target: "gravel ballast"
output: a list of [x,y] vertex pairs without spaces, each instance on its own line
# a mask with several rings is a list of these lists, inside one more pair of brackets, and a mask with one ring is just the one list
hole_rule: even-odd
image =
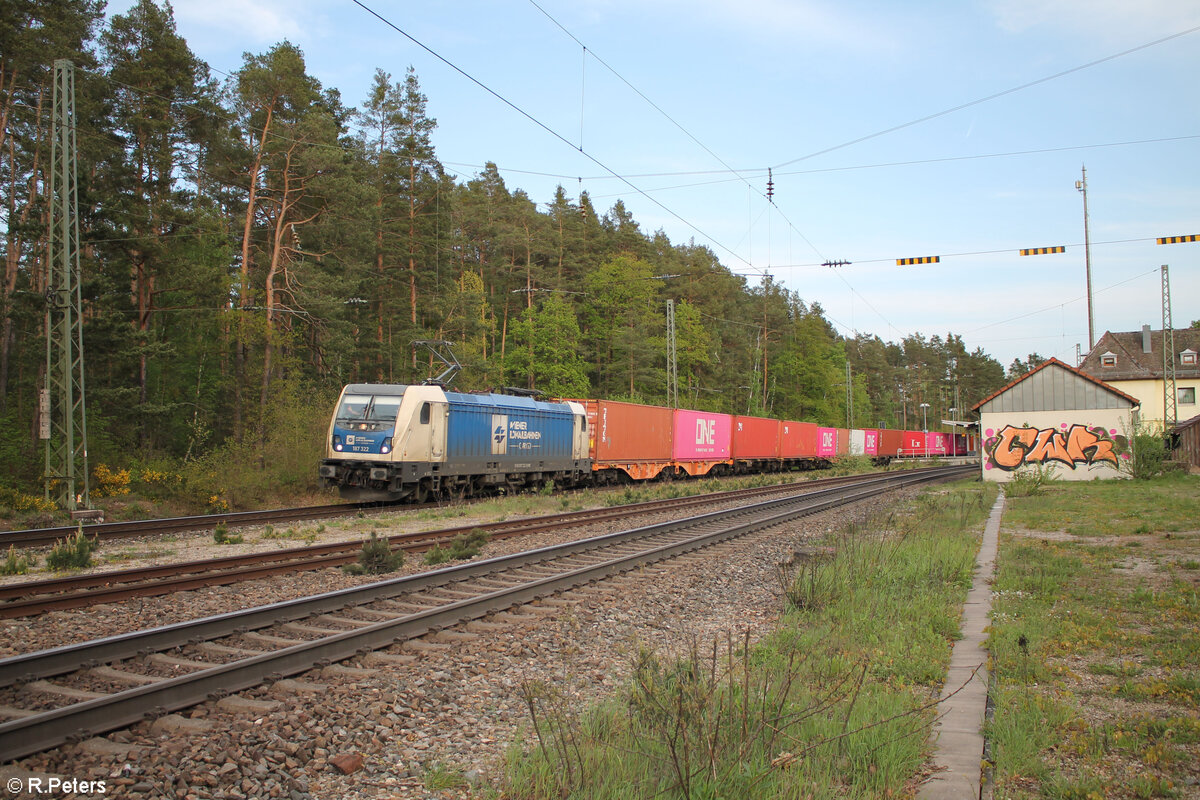
[[[771,630],[783,606],[777,567],[811,539],[872,515],[913,492],[907,489],[848,508],[815,515],[559,597],[465,628],[458,628],[137,725],[131,728],[27,758],[6,770],[20,778],[32,772],[106,783],[106,797],[159,798],[390,798],[473,797],[499,779],[503,754],[529,721],[520,688],[526,683],[545,682],[575,706],[603,696],[621,685],[640,646],[665,654],[681,654],[693,643],[728,637],[757,639]],[[33,618],[4,621],[4,646],[10,653],[25,652],[372,581],[331,569]],[[484,558],[630,526],[615,525],[488,544]],[[461,775],[467,785],[445,789],[428,788],[430,774]],[[402,572],[420,572],[424,567],[411,563]]]

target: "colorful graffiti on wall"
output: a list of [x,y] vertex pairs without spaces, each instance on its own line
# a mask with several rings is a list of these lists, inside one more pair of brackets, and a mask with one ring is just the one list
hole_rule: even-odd
[[1129,459],[1127,440],[1114,429],[1108,430],[1100,426],[1090,427],[1078,424],[1061,423],[1060,429],[1006,426],[998,432],[993,429],[985,431],[985,469],[999,469],[1012,472],[1025,465],[1053,466],[1059,464],[1074,469],[1081,465],[1092,467],[1107,464],[1113,468],[1119,467],[1119,459]]

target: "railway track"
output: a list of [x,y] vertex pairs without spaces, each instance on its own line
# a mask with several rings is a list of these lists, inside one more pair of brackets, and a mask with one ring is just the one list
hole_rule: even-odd
[[866,477],[852,484],[763,501],[746,506],[324,594],[0,660],[0,717],[0,752],[7,761],[171,711],[488,616],[539,599],[758,530],[908,485],[962,477],[970,467]]
[[[299,571],[335,567],[356,561],[361,550],[361,541],[346,541],[156,566],[92,573],[0,586],[0,618],[14,618],[126,600],[239,582]],[[524,519],[394,535],[387,538],[391,549],[418,553],[435,546],[445,546],[457,536],[479,530],[496,540],[636,516],[656,511],[681,510],[713,503],[753,499],[813,488],[838,486],[858,479],[858,475],[661,500]]]
[[[7,549],[10,545],[19,548],[48,546],[73,535],[82,528],[86,535],[102,541],[139,536],[168,534],[212,529],[223,523],[228,527],[281,523],[303,520],[322,519],[350,515],[359,511],[386,508],[388,504],[374,503],[344,503],[320,506],[213,514],[160,519],[93,523],[85,525],[5,531],[0,531],[0,547]],[[416,509],[424,507],[436,507],[436,503],[420,505],[406,505],[405,509]]]

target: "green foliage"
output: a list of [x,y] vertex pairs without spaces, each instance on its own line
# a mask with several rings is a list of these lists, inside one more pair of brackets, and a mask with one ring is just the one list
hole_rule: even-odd
[[[1195,530],[1195,480],[1171,476],[1142,481],[1068,482],[1044,497],[1014,499],[1005,510],[1005,525],[1021,531],[1062,530],[1080,536],[1042,538],[1036,535],[1002,537],[995,580],[988,646],[996,711],[986,733],[992,741],[998,797],[1170,797],[1193,762],[1200,729],[1190,717],[1200,698],[1200,647],[1189,633],[1200,621],[1200,607],[1193,582],[1176,575],[1173,564],[1195,554],[1195,540],[1171,532]],[[1096,535],[1128,535],[1143,514],[1157,533],[1142,535],[1133,551],[1095,543]],[[1121,560],[1134,554],[1145,569],[1129,570]],[[1082,724],[1084,718],[1104,720],[1098,724]]]
[[108,81],[82,81],[78,101],[80,174],[87,175],[88,208],[81,236],[91,242],[86,325],[89,453],[116,481],[98,480],[95,493],[119,500],[126,495],[214,511],[267,504],[282,490],[295,496],[312,492],[334,394],[351,381],[417,382],[433,370],[402,345],[415,339],[449,339],[465,367],[457,387],[471,391],[507,383],[535,387],[552,395],[666,402],[665,302],[673,299],[680,402],[687,407],[845,425],[848,370],[854,427],[915,425],[917,404],[929,401],[931,419],[945,413],[953,387],[966,407],[1003,383],[1003,368],[980,351],[969,354],[958,336],[910,336],[897,343],[840,336],[819,305],[767,278],[753,285],[724,265],[710,248],[644,231],[622,203],[598,209],[585,191],[571,198],[561,186],[549,204],[506,184],[495,163],[462,180],[447,174],[432,144],[436,125],[412,68],[398,81],[380,70],[356,114],[308,72],[302,51],[287,41],[247,55],[221,91],[177,30],[170,5],[140,0],[102,26],[102,3],[18,3],[1,72],[21,77],[0,92],[7,116],[0,203],[6,210],[5,244],[16,268],[3,287],[5,388],[0,404],[0,471],[23,494],[38,487],[40,444],[30,436],[44,346],[40,231],[46,168],[45,141],[29,111],[44,104],[53,58],[66,57]]
[[40,497],[13,489],[0,487],[0,505],[17,512],[51,512],[57,510],[57,505],[53,502]]
[[523,749],[510,751],[505,795],[524,800],[566,797],[604,800],[660,798],[897,797],[925,758],[923,743],[933,715],[926,705],[943,678],[977,543],[977,532],[994,495],[994,488],[962,488],[932,503],[919,504],[907,515],[876,523],[898,531],[882,540],[868,528],[847,531],[824,543],[833,553],[810,562],[835,569],[820,600],[788,615],[778,631],[757,644],[731,636],[695,643],[675,661],[640,647],[631,659],[630,679],[618,698],[582,710],[572,695],[549,683],[526,683],[521,690],[530,715],[533,741]]
[[486,532],[480,529],[476,529],[467,534],[457,534],[445,548],[436,545],[425,552],[424,559],[425,563],[432,566],[455,560],[467,560],[479,555],[488,540]]
[[1009,482],[1005,484],[1006,496],[1015,497],[1034,497],[1044,494],[1048,488],[1059,481],[1052,465],[1040,463],[1022,466],[1015,472]]
[[393,552],[387,538],[380,538],[377,531],[372,530],[369,539],[364,541],[357,564],[349,565],[343,568],[347,572],[353,574],[384,574],[396,571],[402,567],[405,560],[403,551],[397,551]]
[[54,571],[85,568],[91,565],[93,552],[98,548],[98,537],[85,537],[81,525],[74,534],[66,539],[55,542],[47,556],[46,563],[48,568]]
[[1161,436],[1143,433],[1135,436],[1132,441],[1132,455],[1130,467],[1130,472],[1133,478],[1143,480],[1153,478],[1163,474],[1165,461],[1168,455],[1168,451]]
[[243,542],[244,538],[242,533],[230,533],[225,522],[221,521],[214,527],[213,538],[215,543],[223,545],[230,544],[239,544]]
[[32,566],[36,566],[36,558],[23,553],[19,553],[15,550],[15,546],[10,545],[4,561],[0,566],[0,574],[9,576],[26,574]]

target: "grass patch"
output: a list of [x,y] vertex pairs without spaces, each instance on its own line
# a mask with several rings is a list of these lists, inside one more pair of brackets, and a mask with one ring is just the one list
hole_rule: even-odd
[[1196,491],[1197,477],[1185,475],[1171,475],[1147,481],[1106,480],[1079,482],[1056,482],[1040,495],[1032,498],[1011,498],[1004,515],[1004,526],[1014,525],[1041,531],[1062,531],[1079,536],[1105,536],[1194,531],[1200,518],[1200,492]]
[[260,538],[266,540],[300,540],[310,544],[316,540],[316,533],[312,531],[301,531],[294,527],[290,527],[282,531],[276,529],[271,525],[266,525]]
[[[1166,476],[1152,480],[1062,483],[1039,497],[1009,498],[999,556],[989,642],[993,667],[995,715],[987,730],[993,744],[997,800],[1038,798],[1131,798],[1179,796],[1200,756],[1200,723],[1194,711],[1200,703],[1200,609],[1196,576],[1176,568],[1200,554],[1197,538],[1172,533],[1195,530],[1198,511],[1195,477]],[[1102,544],[1102,536],[1136,536],[1136,558],[1126,549]],[[1088,537],[1081,541],[1058,535],[1062,529]],[[1014,523],[1025,529],[1018,536],[1008,532]],[[1052,531],[1041,539],[1034,531]]]
[[730,636],[716,642],[694,642],[685,658],[671,662],[640,648],[631,663],[632,679],[616,697],[583,709],[553,686],[536,682],[523,686],[533,739],[510,751],[505,796],[516,798],[663,798],[898,797],[925,759],[928,729],[958,627],[959,609],[970,581],[980,531],[996,489],[976,484],[923,497],[901,513],[843,530],[780,568],[780,576],[789,606],[778,631],[757,644]]

